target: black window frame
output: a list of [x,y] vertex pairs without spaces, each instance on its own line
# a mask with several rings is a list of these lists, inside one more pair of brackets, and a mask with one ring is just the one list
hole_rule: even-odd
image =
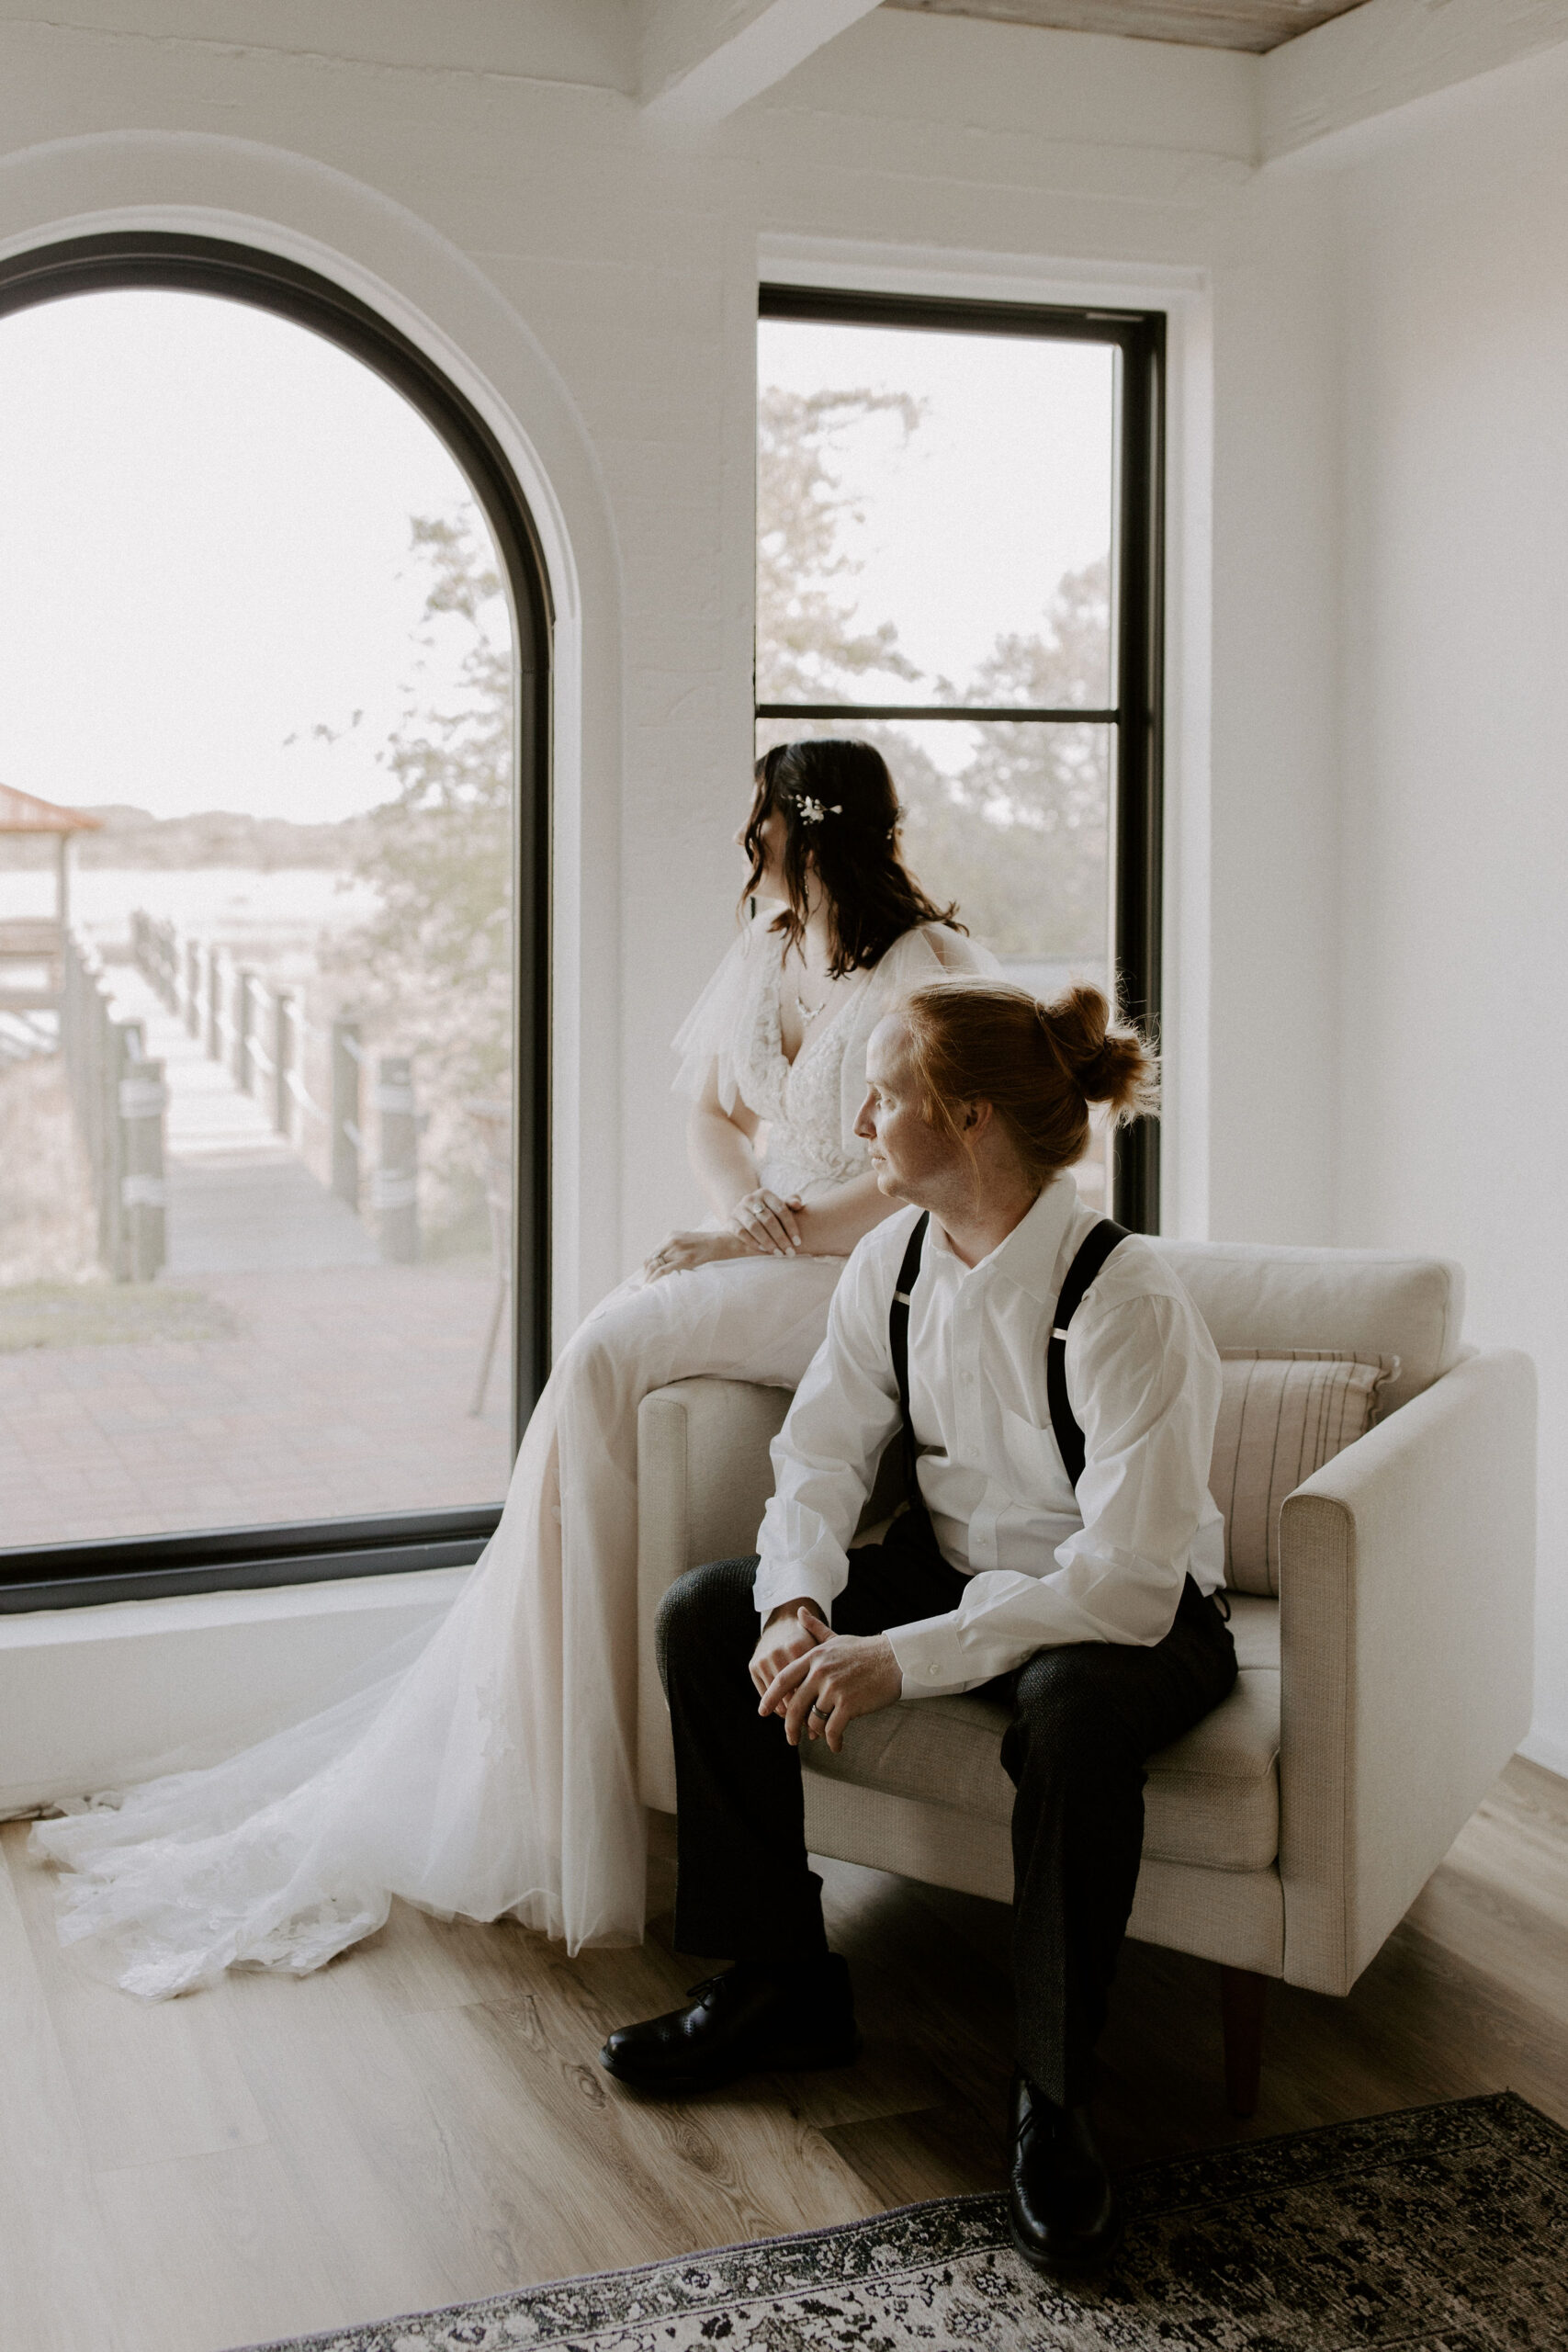
[[[500,443],[480,413],[424,352],[373,308],[319,273],[262,249],[223,239],[135,231],[107,232],[57,243],[0,261],[0,317],[87,293],[133,288],[198,293],[266,311],[332,341],[405,396],[446,445],[484,512],[508,579],[514,618],[518,724],[513,752],[517,820],[514,829],[515,1149],[513,1347],[515,1447],[549,1369],[550,834],[552,605],[544,555],[527,502]],[[0,1549],[0,1614],[400,1572],[473,1563],[499,1523],[500,1505]]]
[[[918,297],[765,283],[759,289],[759,318],[1100,343],[1121,352],[1115,473],[1118,505],[1114,573],[1117,601],[1116,701],[1096,710],[825,702],[754,703],[756,719],[920,719],[1100,722],[1114,731],[1110,908],[1111,959],[1124,1012],[1157,1044],[1160,1037],[1163,888],[1165,402],[1167,315],[1161,311]],[[1160,1142],[1157,1119],[1135,1121],[1113,1140],[1113,1215],[1130,1229],[1152,1234],[1159,1230]]]

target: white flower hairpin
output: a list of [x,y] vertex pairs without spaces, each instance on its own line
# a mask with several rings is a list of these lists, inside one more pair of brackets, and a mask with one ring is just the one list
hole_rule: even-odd
[[807,824],[818,824],[828,814],[838,815],[843,813],[841,804],[826,806],[814,797],[802,795],[796,797],[795,804],[801,821]]

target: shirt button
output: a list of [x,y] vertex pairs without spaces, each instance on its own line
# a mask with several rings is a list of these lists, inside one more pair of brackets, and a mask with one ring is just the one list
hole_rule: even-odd
[[938,1679],[939,1668],[937,1663],[933,1662],[928,1665],[925,1670],[927,1679]]

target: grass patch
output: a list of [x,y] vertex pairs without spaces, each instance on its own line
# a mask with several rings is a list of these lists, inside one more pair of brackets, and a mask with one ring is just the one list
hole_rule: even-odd
[[197,1292],[149,1284],[98,1283],[33,1283],[0,1290],[0,1353],[39,1349],[221,1339],[235,1336],[236,1321],[227,1306]]

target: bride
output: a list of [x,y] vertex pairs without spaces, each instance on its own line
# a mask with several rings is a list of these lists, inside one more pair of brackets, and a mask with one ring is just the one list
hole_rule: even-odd
[[639,1400],[662,1384],[699,1373],[794,1387],[818,1345],[842,1259],[887,1210],[854,1131],[869,1034],[888,1004],[941,972],[989,967],[902,865],[894,785],[881,755],[863,742],[824,741],[783,745],[759,762],[751,813],[737,842],[750,861],[743,896],[759,903],[676,1038],[693,1167],[716,1215],[707,1227],[676,1232],[588,1317],[564,1350],[530,1419],[497,1531],[441,1624],[373,1660],[369,1681],[326,1711],[211,1769],[167,1776],[36,1826],[34,1849],[72,1870],[60,1906],[62,1937],[89,1942],[96,1965],[130,1992],[161,1998],[212,1982],[231,1965],[308,1972],[381,1926],[395,1895],[438,1913],[490,1921],[506,1913],[576,1949],[640,1939],[644,1917],[647,1838],[636,1786],[636,1437]]

